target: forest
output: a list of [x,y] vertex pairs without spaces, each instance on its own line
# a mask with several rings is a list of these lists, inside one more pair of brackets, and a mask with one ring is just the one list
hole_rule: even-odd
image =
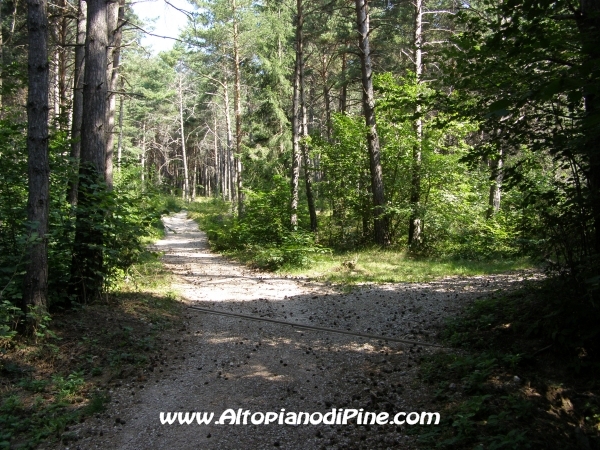
[[[511,304],[526,322],[519,333],[544,341],[583,378],[598,366],[600,275],[600,3],[593,0],[312,0],[191,0],[186,10],[163,2],[188,18],[171,50],[157,53],[141,44],[144,35],[153,34],[152,23],[144,23],[126,0],[0,0],[0,339],[2,356],[22,340],[49,339],[51,319],[86,306],[110,301],[150,256],[146,246],[163,235],[161,215],[186,209],[207,234],[212,249],[265,271],[303,270],[336,255],[349,272],[369,253],[376,259],[402,259],[408,266],[442,261],[454,264],[524,265],[545,278]],[[480,311],[466,321],[471,331],[492,316],[506,318],[506,313]],[[600,405],[596,399],[589,417],[600,418]],[[454,336],[469,332],[454,324]]]

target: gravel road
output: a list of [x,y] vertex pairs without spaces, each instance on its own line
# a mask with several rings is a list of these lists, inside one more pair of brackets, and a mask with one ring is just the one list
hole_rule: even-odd
[[[415,437],[406,433],[407,425],[356,425],[352,419],[348,425],[252,425],[248,415],[248,425],[214,424],[226,409],[256,412],[330,412],[334,409],[363,409],[365,413],[427,411],[432,388],[418,381],[416,362],[427,353],[446,350],[388,341],[295,328],[285,325],[203,313],[189,309],[180,328],[164,335],[162,352],[152,371],[148,370],[138,380],[112,387],[110,403],[106,412],[73,428],[78,440],[59,447],[75,449],[255,449],[271,448],[300,449],[416,448]],[[164,218],[168,235],[155,245],[164,255],[164,263],[177,275],[174,287],[189,304],[204,308],[296,323],[433,343],[444,319],[456,313],[470,301],[519,284],[524,275],[517,274],[445,279],[428,283],[365,285],[349,290],[309,280],[285,278],[253,271],[210,252],[205,234],[183,212]],[[212,424],[160,425],[159,412],[197,412],[215,413]]]

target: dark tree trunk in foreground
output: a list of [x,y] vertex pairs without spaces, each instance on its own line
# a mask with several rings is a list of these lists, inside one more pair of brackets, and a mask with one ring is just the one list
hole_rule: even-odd
[[370,163],[371,185],[373,197],[375,242],[383,247],[389,245],[389,228],[388,221],[385,215],[385,205],[384,188],[380,158],[380,146],[376,126],[374,107],[374,95],[372,77],[372,70],[369,40],[369,16],[367,0],[355,0],[359,41],[359,50],[361,62],[363,95],[363,110],[367,127],[367,137]]
[[28,123],[27,136],[28,164],[28,201],[27,205],[28,219],[31,225],[31,243],[29,247],[29,263],[25,277],[22,308],[25,313],[33,306],[45,310],[47,306],[47,288],[48,276],[47,243],[46,235],[48,231],[49,199],[48,125],[49,66],[48,62],[47,41],[48,28],[46,11],[47,7],[46,0],[28,0],[28,14],[27,19],[29,52],[28,57],[28,87],[27,110]]
[[[83,82],[85,63],[84,64],[86,31],[87,9],[87,4],[86,0],[80,0],[79,4],[77,24],[77,32],[75,53],[74,74],[74,85],[72,115],[72,128],[71,135],[72,139],[71,150],[71,158],[78,169],[81,152],[81,128],[83,117]],[[77,204],[78,176],[70,180],[67,195],[67,199],[72,206]]]
[[105,169],[106,135],[105,131],[107,88],[107,6],[106,0],[88,0],[88,8],[83,105],[84,111],[81,134],[81,157],[76,232],[73,253],[71,277],[71,294],[75,295],[80,302],[94,300],[100,297],[103,286],[103,240],[102,223],[105,217],[105,210],[101,203],[106,191],[104,175]]

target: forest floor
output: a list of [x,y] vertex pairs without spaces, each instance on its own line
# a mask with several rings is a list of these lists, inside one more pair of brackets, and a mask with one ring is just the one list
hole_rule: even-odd
[[[418,378],[418,362],[432,353],[457,351],[446,349],[296,328],[287,325],[205,313],[191,309],[183,309],[181,323],[159,338],[149,365],[139,367],[133,376],[108,381],[107,386],[111,400],[105,410],[70,428],[58,448],[85,449],[189,449],[286,448],[290,449],[335,448],[417,448],[416,435],[433,425],[357,425],[354,418],[345,425],[242,425],[214,424],[226,409],[256,412],[329,412],[333,409],[362,409],[368,412],[436,412],[433,388]],[[183,211],[164,219],[167,232],[165,238],[155,244],[155,249],[164,253],[163,262],[176,274],[174,287],[186,304],[213,310],[315,326],[435,344],[442,322],[474,300],[518,287],[523,279],[536,275],[530,272],[462,278],[454,277],[426,283],[361,285],[350,288],[299,278],[290,278],[254,271],[210,252],[206,236]],[[195,412],[215,412],[212,424],[162,425],[158,417],[161,412]]]

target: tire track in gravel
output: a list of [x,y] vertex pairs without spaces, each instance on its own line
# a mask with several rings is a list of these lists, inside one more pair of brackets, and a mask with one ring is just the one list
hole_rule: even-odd
[[[353,448],[416,448],[414,436],[406,436],[406,427],[392,426],[320,425],[160,425],[159,412],[190,411],[215,412],[215,421],[227,408],[266,412],[328,412],[335,408],[353,408],[376,412],[427,411],[429,388],[416,379],[418,358],[437,349],[298,329],[271,323],[263,323],[190,311],[184,317],[180,329],[165,335],[160,360],[153,371],[146,371],[143,380],[112,388],[112,401],[105,413],[76,427],[77,441],[66,446],[75,449],[259,449],[276,447],[290,449]],[[168,234],[154,246],[164,253],[163,261],[177,276],[174,287],[188,303],[205,308],[333,328],[433,342],[444,318],[457,312],[470,300],[518,285],[524,275],[503,275],[448,279],[429,283],[366,285],[345,293],[327,284],[255,272],[210,252],[205,234],[182,212],[164,219]]]

